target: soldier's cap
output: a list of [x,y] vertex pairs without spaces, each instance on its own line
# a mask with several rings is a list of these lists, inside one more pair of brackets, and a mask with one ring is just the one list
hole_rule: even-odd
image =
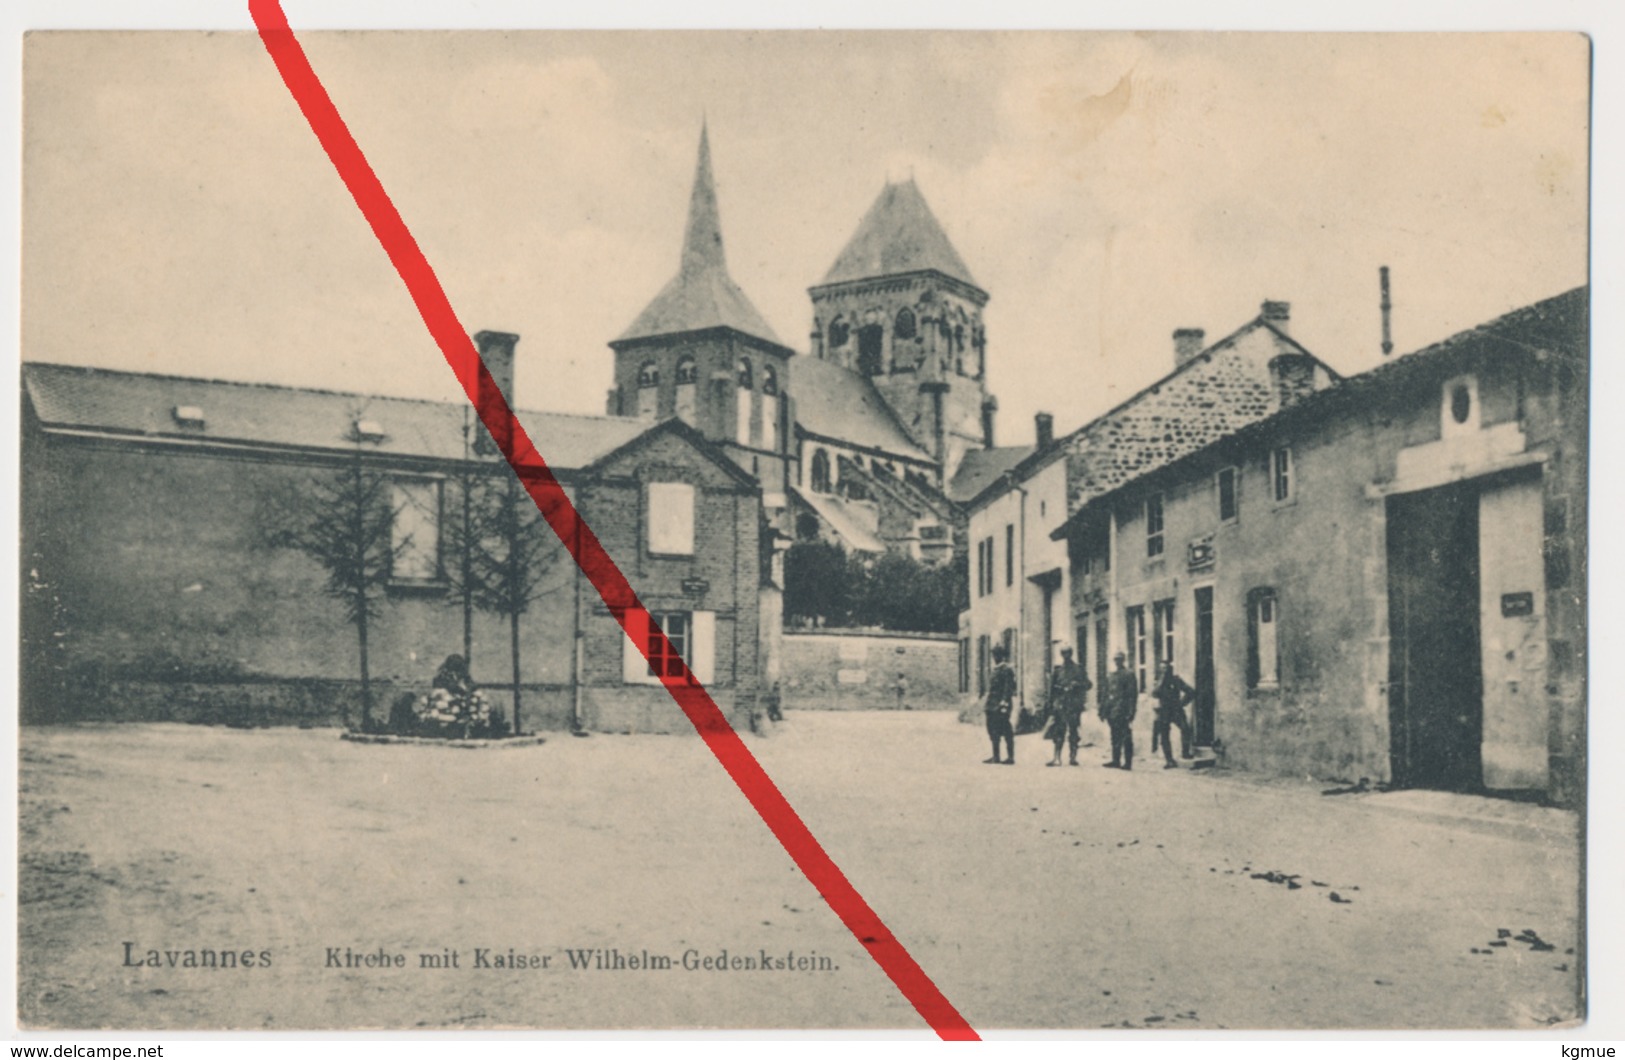
[[1114,654],[1114,661],[1121,660],[1126,660],[1126,654],[1120,651]]

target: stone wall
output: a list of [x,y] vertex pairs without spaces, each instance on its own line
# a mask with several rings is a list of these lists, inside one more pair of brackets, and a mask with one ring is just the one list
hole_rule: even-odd
[[949,634],[896,634],[841,630],[784,633],[781,693],[783,710],[814,709],[840,710],[897,709],[897,685],[898,673],[904,674],[907,686],[904,708],[918,710],[956,710],[960,707],[958,688],[958,644]]

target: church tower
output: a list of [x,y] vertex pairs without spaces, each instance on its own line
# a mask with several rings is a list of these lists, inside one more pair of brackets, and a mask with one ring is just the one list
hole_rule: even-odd
[[940,464],[944,483],[951,478],[965,452],[992,445],[992,418],[997,405],[985,389],[986,345],[983,311],[989,296],[975,281],[911,178],[896,184],[888,182],[821,283],[809,289],[813,307],[812,354],[868,377],[916,443]]
[[678,271],[621,336],[608,344],[615,353],[615,384],[608,401],[610,415],[636,416],[650,422],[677,416],[723,447],[740,466],[759,480],[768,509],[785,507],[786,467],[793,419],[786,387],[791,354],[727,271],[706,128],[702,125],[697,166]]

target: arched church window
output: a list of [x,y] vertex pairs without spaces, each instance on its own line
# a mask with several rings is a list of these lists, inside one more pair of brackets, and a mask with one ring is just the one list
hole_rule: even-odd
[[830,462],[826,451],[822,449],[817,449],[812,456],[810,474],[810,486],[813,492],[826,494],[831,491],[830,470]]
[[916,319],[912,310],[906,307],[898,311],[896,319],[894,333],[895,338],[904,340],[916,338]]
[[876,323],[860,328],[858,334],[858,360],[857,365],[859,373],[868,376],[880,375],[883,370],[883,328]]
[[736,402],[736,441],[742,445],[750,445],[752,440],[751,429],[754,382],[752,365],[748,359],[742,358],[738,361],[736,372],[737,391]]
[[840,348],[847,344],[850,332],[850,326],[838,316],[829,326],[829,344],[831,348]]
[[685,356],[679,360],[676,367],[675,412],[678,417],[691,426],[697,426],[697,365],[694,358]]
[[762,448],[773,451],[778,449],[779,388],[775,369],[770,365],[764,365],[762,372],[761,402],[762,406]]
[[651,423],[658,418],[659,378],[659,367],[654,361],[647,361],[640,366],[637,376],[638,391],[637,400],[637,416],[642,422]]
[[955,347],[957,352],[963,353],[965,347],[965,330],[963,325],[956,325],[954,331]]

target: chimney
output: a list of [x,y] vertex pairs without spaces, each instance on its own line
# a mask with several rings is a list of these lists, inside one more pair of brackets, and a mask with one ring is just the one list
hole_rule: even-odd
[[[483,412],[489,409],[488,402],[492,396],[487,387],[493,382],[512,412],[515,348],[519,335],[483,330],[473,336],[476,349],[490,376],[490,384],[482,374],[477,399],[478,408]],[[493,439],[500,451],[507,452],[511,447],[512,433],[510,424],[503,424],[504,429]]]
[[998,404],[996,397],[989,395],[984,399],[981,409],[981,416],[983,440],[984,447],[988,449],[994,448],[994,422]]
[[1262,303],[1260,316],[1262,320],[1272,325],[1283,334],[1289,334],[1290,312],[1290,303],[1282,301],[1266,301]]
[[1391,311],[1389,266],[1380,266],[1380,305],[1382,336],[1381,348],[1383,356],[1390,356],[1393,346],[1391,339]]
[[1053,416],[1046,412],[1037,412],[1035,416],[1035,426],[1036,448],[1041,449],[1048,447],[1054,441],[1053,422]]
[[1205,344],[1205,330],[1198,328],[1181,328],[1173,332],[1176,368],[1182,366],[1201,352]]

